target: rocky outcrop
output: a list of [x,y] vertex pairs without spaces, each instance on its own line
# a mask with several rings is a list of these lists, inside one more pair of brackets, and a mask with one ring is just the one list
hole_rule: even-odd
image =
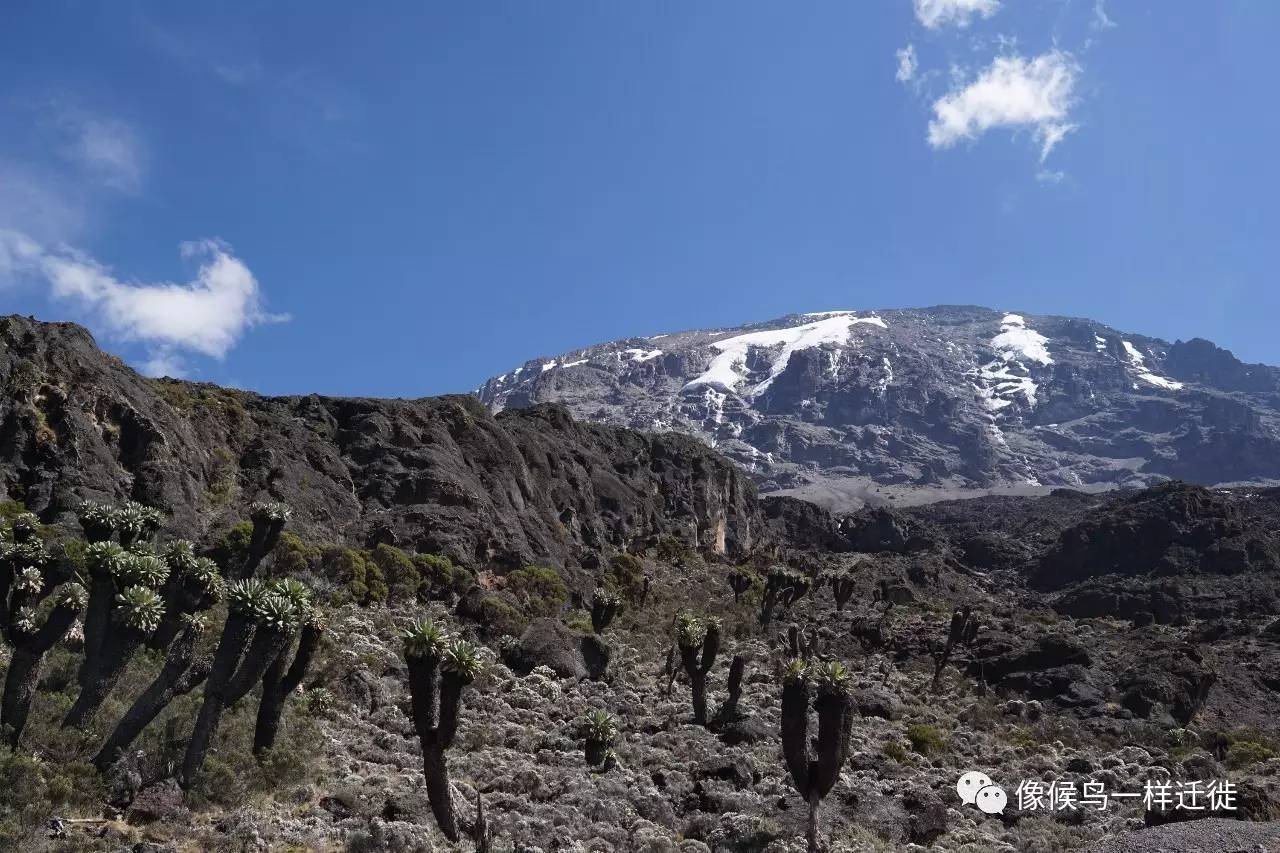
[[1174,482],[1128,496],[1100,507],[1081,522],[1063,531],[1056,545],[1044,555],[1032,573],[1030,583],[1043,589],[1058,588],[1098,575],[1171,575],[1189,572],[1236,574],[1252,568],[1269,571],[1278,566],[1276,543],[1271,529],[1246,526],[1242,508],[1225,496],[1197,486]]
[[464,565],[501,567],[546,562],[562,566],[587,565],[605,554],[665,538],[734,557],[755,548],[764,530],[753,484],[737,468],[693,438],[675,434],[655,435],[576,421],[561,407],[541,406],[494,416],[473,398],[462,396],[401,400],[320,397],[270,397],[204,384],[143,378],[99,349],[84,328],[6,316],[0,326],[0,486],[48,522],[64,520],[83,499],[134,499],[165,509],[173,533],[197,537],[237,522],[254,499],[282,500],[296,510],[290,529],[316,541],[386,542],[417,550],[444,553]]

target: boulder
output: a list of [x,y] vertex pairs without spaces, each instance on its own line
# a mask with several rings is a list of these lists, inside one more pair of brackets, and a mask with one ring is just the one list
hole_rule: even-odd
[[526,675],[538,666],[546,666],[562,678],[581,679],[585,678],[596,679],[603,677],[611,656],[611,648],[597,636],[575,632],[557,620],[544,618],[533,621],[516,642],[503,649],[503,661],[516,673]]

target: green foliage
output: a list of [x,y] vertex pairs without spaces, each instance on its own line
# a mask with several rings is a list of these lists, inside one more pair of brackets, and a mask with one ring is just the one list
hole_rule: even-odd
[[1227,752],[1225,762],[1228,769],[1237,770],[1249,767],[1276,757],[1278,753],[1267,745],[1253,741],[1245,740],[1240,740],[1231,744]]
[[423,589],[420,594],[433,599],[445,599],[451,594],[462,595],[475,581],[475,575],[465,568],[455,565],[448,556],[435,554],[414,554],[412,558],[423,580]]
[[240,566],[247,557],[252,533],[252,522],[244,521],[233,526],[212,549],[214,559],[220,566]]
[[321,562],[321,549],[310,546],[294,533],[287,531],[283,531],[273,552],[273,569],[275,573],[283,575],[298,575],[311,570]]
[[7,526],[11,526],[15,518],[26,513],[27,509],[21,501],[9,500],[0,501],[0,522],[2,522]]
[[580,724],[580,728],[583,738],[591,742],[601,744],[612,744],[617,736],[617,720],[605,710],[593,710],[585,715]]
[[411,658],[430,658],[439,659],[443,657],[448,647],[450,638],[445,631],[428,619],[422,619],[413,625],[402,634],[405,656]]
[[26,753],[0,746],[0,850],[41,849],[47,834],[45,825],[50,817],[65,809],[95,809],[102,798],[101,782],[92,767],[80,761],[47,761]]
[[465,682],[470,683],[483,671],[484,663],[476,647],[472,644],[463,640],[453,640],[444,651],[443,660],[443,669],[461,676]]
[[645,575],[643,563],[638,557],[630,554],[618,554],[611,559],[605,581],[605,586],[616,591],[629,603],[637,605],[643,595]]
[[369,555],[368,561],[378,567],[384,579],[390,599],[394,601],[417,601],[423,585],[423,579],[414,561],[401,549],[380,542]]
[[908,761],[908,754],[904,747],[897,741],[893,740],[886,743],[883,748],[882,751],[885,756],[900,764],[906,764]]
[[527,626],[528,620],[522,612],[497,595],[487,594],[482,597],[476,607],[475,618],[484,628],[486,633],[497,636],[520,636]]
[[122,622],[132,629],[146,633],[154,631],[159,625],[164,613],[164,603],[157,593],[145,586],[129,586],[116,596],[116,607]]
[[559,574],[553,567],[530,566],[510,573],[506,577],[506,589],[513,594],[520,603],[525,613],[532,617],[554,616],[561,611],[568,597],[568,590]]
[[343,591],[339,598],[364,606],[386,602],[387,590],[381,569],[374,563],[368,560],[365,552],[339,546],[323,548],[321,566],[324,575],[342,586]]
[[934,755],[944,752],[949,746],[949,738],[938,728],[930,725],[917,723],[909,725],[906,730],[906,736],[914,751],[923,755]]

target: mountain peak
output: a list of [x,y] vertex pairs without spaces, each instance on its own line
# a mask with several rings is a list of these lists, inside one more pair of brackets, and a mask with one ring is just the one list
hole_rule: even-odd
[[752,472],[767,491],[797,491],[810,497],[867,493],[944,495],[976,489],[1101,488],[1144,485],[1174,477],[1200,482],[1271,481],[1280,477],[1280,369],[1244,364],[1206,340],[1172,344],[1154,337],[1122,332],[1092,320],[976,306],[937,306],[919,309],[809,311],[733,328],[698,329],[629,338],[532,361],[484,383],[476,395],[493,410],[559,401],[581,418],[655,431],[680,431],[699,437]]

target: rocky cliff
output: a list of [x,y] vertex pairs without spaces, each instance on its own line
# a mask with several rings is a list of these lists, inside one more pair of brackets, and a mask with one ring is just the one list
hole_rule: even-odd
[[267,498],[285,501],[296,510],[292,528],[316,541],[390,542],[421,551],[442,552],[468,565],[519,565],[542,561],[571,566],[591,562],[598,555],[664,536],[736,555],[753,548],[762,525],[752,482],[702,443],[678,434],[657,435],[577,422],[561,407],[545,406],[493,416],[473,398],[459,396],[406,400],[270,397],[203,384],[145,379],[99,348],[84,328],[11,316],[0,320],[0,482],[8,495],[52,522],[86,499],[135,499],[167,510],[173,532],[196,537],[242,518],[248,502]]

